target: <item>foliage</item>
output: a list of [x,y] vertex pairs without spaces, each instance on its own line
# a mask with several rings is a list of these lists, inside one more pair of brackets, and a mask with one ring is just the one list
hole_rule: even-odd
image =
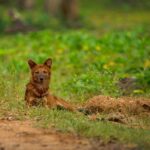
[[[145,95],[149,93],[149,76],[150,72],[149,67],[149,44],[150,39],[147,34],[143,34],[144,30],[141,28],[135,30],[120,32],[111,33],[107,34],[101,38],[97,38],[92,35],[88,34],[84,31],[78,31],[74,32],[72,31],[57,33],[50,31],[46,31],[31,33],[25,36],[23,34],[19,34],[15,36],[6,36],[0,41],[1,45],[0,56],[2,61],[1,64],[5,63],[5,68],[1,67],[2,73],[9,73],[10,70],[15,70],[16,74],[24,73],[28,72],[27,59],[31,58],[41,63],[45,58],[49,57],[53,58],[53,79],[52,83],[55,87],[51,88],[58,88],[59,84],[66,95],[70,95],[69,93],[74,95],[78,95],[78,99],[82,95],[88,94],[88,96],[100,93],[103,94],[117,96],[121,95],[116,84],[120,78],[128,77],[132,77],[137,78],[140,83],[141,89]],[[58,82],[56,78],[62,78],[62,80]],[[9,43],[6,41],[10,41]]]

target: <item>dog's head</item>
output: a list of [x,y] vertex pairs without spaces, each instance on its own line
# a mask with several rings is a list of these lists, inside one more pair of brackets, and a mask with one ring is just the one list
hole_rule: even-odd
[[51,72],[52,60],[53,59],[49,58],[42,64],[37,64],[32,60],[31,59],[29,60],[28,61],[29,66],[31,70],[32,78],[33,81],[40,84],[41,82],[41,84],[45,82],[46,80],[46,83],[49,79],[50,81]]

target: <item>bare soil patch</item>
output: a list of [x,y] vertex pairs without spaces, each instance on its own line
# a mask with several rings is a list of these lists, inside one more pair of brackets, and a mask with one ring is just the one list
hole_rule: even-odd
[[111,140],[106,143],[102,140],[98,139],[89,139],[85,138],[75,135],[67,133],[60,133],[53,129],[41,129],[32,127],[33,123],[33,122],[27,120],[25,121],[17,121],[13,120],[13,121],[4,120],[0,120],[0,150],[15,150],[13,149],[21,150],[25,150],[29,149],[36,150],[74,150],[78,149],[85,150],[115,150],[115,149],[119,150],[136,149],[134,146],[124,145],[119,143],[115,140]]

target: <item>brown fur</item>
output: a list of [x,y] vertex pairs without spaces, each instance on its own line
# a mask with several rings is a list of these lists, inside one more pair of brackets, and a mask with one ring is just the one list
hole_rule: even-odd
[[55,96],[51,95],[51,94],[49,91],[49,86],[51,74],[51,69],[52,61],[51,59],[47,59],[43,64],[36,64],[34,61],[30,60],[28,62],[29,65],[31,70],[31,77],[30,82],[26,85],[25,100],[28,107],[31,106],[36,106],[40,104],[41,104],[46,107],[51,108],[57,107],[67,109],[71,111],[75,110],[74,109],[70,104],[62,99],[58,98]]

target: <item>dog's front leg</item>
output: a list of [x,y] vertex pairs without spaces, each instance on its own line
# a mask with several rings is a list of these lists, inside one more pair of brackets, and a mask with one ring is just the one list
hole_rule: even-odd
[[43,99],[43,102],[42,103],[45,108],[49,108],[48,105],[48,101],[47,96],[45,96],[41,99]]
[[28,108],[32,106],[34,106],[35,100],[35,98],[33,97],[28,97],[27,102],[26,100],[26,104]]

